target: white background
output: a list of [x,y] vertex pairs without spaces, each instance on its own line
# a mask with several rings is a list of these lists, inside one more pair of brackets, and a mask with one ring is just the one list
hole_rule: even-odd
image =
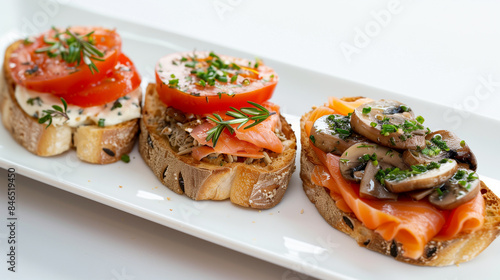
[[[402,1],[393,0],[361,1],[274,1],[256,0],[163,1],[143,0],[139,6],[132,0],[124,0],[118,5],[111,1],[88,0],[75,5],[106,12],[106,14],[139,22],[152,26],[238,49],[263,57],[268,57],[299,66],[396,92],[451,106],[457,107],[500,119],[495,113],[500,103],[500,38],[499,19],[500,5],[499,1]],[[480,90],[478,95],[476,88],[481,84],[480,77],[490,78],[497,83],[491,91]],[[352,50],[352,54],[342,49]]]
[[[499,120],[496,107],[500,105],[500,18],[500,3],[495,1],[266,1],[221,0],[197,1],[106,1],[88,0],[84,1],[60,1],[114,17],[118,17],[244,51],[260,57],[269,58],[433,102],[459,108]],[[167,279],[255,279],[300,279],[304,277],[293,274],[288,270],[200,240],[54,188],[23,178],[18,182],[23,188],[19,198],[24,227],[19,229],[24,246],[20,269],[28,267],[51,272],[50,279],[65,279],[72,274],[76,280],[87,270],[93,270],[104,279],[156,279],[161,274]],[[57,12],[56,1],[3,1],[0,5],[0,34],[15,28],[22,32],[32,29],[26,22],[33,22],[41,11],[46,13]],[[61,245],[51,251],[44,245],[48,243]],[[51,27],[49,23],[44,26],[36,25],[41,31]],[[332,88],[332,95],[343,95]],[[6,173],[1,171],[0,178],[6,178]],[[75,245],[74,236],[81,238]]]

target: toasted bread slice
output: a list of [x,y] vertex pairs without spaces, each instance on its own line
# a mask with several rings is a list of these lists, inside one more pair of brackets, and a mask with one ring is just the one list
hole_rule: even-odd
[[423,256],[418,259],[410,259],[402,256],[401,245],[394,240],[385,241],[378,233],[365,227],[356,217],[353,213],[346,213],[337,208],[334,201],[326,189],[313,183],[311,177],[314,166],[321,164],[317,156],[310,146],[310,142],[305,131],[305,123],[312,111],[301,117],[301,167],[300,174],[303,184],[303,188],[310,201],[315,204],[318,211],[331,226],[353,238],[359,245],[369,249],[392,257],[399,261],[416,265],[429,266],[443,266],[462,263],[470,260],[475,257],[487,247],[500,234],[500,199],[481,181],[481,190],[486,206],[486,215],[484,225],[480,230],[467,234],[461,234],[454,239],[445,241],[431,240],[425,247]]
[[0,110],[2,118],[2,123],[16,141],[32,153],[41,156],[52,156],[60,154],[75,146],[78,158],[87,162],[99,164],[105,164],[115,162],[119,160],[123,154],[129,153],[133,147],[135,138],[139,128],[138,119],[130,120],[113,126],[101,127],[94,125],[73,128],[66,125],[56,126],[52,125],[46,128],[46,124],[39,124],[37,119],[25,113],[19,105],[15,97],[15,92],[16,84],[12,77],[8,63],[10,55],[22,42],[18,41],[10,45],[7,49],[5,55],[2,74],[0,76]]
[[151,84],[146,88],[145,103],[143,107],[143,116],[140,123],[141,129],[139,144],[140,153],[153,172],[163,184],[178,194],[185,194],[193,200],[224,200],[229,198],[234,203],[246,207],[261,209],[267,209],[273,207],[280,202],[287,188],[288,183],[295,168],[296,138],[290,126],[281,116],[282,130],[290,144],[281,154],[271,157],[272,162],[265,166],[254,162],[249,164],[242,162],[225,163],[223,166],[193,159],[190,154],[180,155],[172,147],[167,136],[160,133],[163,128],[160,124],[166,115],[167,107],[159,100],[155,84]]

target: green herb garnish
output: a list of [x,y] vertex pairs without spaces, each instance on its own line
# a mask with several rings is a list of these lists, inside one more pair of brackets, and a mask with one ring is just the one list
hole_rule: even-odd
[[63,105],[64,109],[57,105],[52,106],[53,110],[43,110],[43,113],[46,114],[39,119],[38,118],[38,123],[42,124],[47,122],[48,120],[48,123],[46,127],[47,128],[51,125],[54,117],[65,118],[67,122],[68,119],[69,121],[69,117],[67,114],[67,104],[65,100],[61,97],[60,99]]
[[236,74],[232,76],[231,79],[231,83],[237,82],[236,81],[238,77],[238,74]]
[[443,196],[443,192],[439,186],[437,189],[436,187],[436,190],[438,194],[440,197]]
[[240,128],[249,122],[254,121],[253,123],[243,128],[247,129],[259,124],[265,120],[270,116],[276,114],[276,112],[271,112],[261,105],[250,101],[246,101],[250,104],[255,107],[245,107],[238,109],[231,107],[232,111],[227,111],[226,115],[231,117],[234,119],[224,121],[220,115],[213,113],[214,118],[210,116],[207,118],[216,123],[216,126],[207,131],[206,141],[212,140],[213,144],[213,147],[215,147],[220,136],[224,129],[227,129],[231,134],[234,133],[234,129],[230,124],[240,124],[236,129]]
[[111,107],[111,111],[118,108],[122,108],[122,104],[118,101],[120,100],[116,100],[113,104],[112,109]]
[[128,163],[130,162],[130,158],[129,155],[125,154],[124,153],[121,157],[121,161],[126,162],[124,163]]
[[352,134],[352,130],[350,124],[350,116],[332,115],[330,115],[326,118],[326,122],[333,133],[331,134],[337,134],[343,141],[347,138]]
[[38,106],[42,106],[43,101],[42,100],[40,97],[36,97],[34,98],[30,98],[27,100],[27,104],[32,106],[36,103]]
[[105,119],[101,118],[98,120],[98,126],[100,127],[104,127],[105,125]]
[[380,133],[385,136],[389,136],[390,133],[393,133],[397,131],[398,129],[399,128],[395,125],[389,124],[384,124],[383,123],[382,128]]
[[433,143],[442,150],[447,151],[451,150],[448,148],[447,143],[443,140],[442,139],[441,135],[437,134],[439,135],[435,135],[431,140],[432,144]]
[[398,168],[392,168],[382,169],[378,171],[375,177],[381,184],[385,185],[385,180],[392,181],[400,181],[413,176],[424,173],[430,170],[440,168],[441,164],[434,162],[432,162],[426,165],[414,165],[410,166],[410,169],[405,170],[401,170]]
[[94,60],[103,61],[104,53],[95,47],[95,44],[93,36],[94,30],[84,35],[78,35],[74,33],[68,28],[63,32],[59,32],[59,30],[54,27],[52,28],[55,32],[54,41],[44,38],[44,42],[50,46],[40,48],[35,50],[35,53],[45,53],[50,57],[55,57],[60,56],[65,61],[70,64],[76,62],[78,66],[82,62],[88,66],[92,74],[99,71],[97,67],[94,63]]
[[362,111],[363,114],[369,114],[370,113],[372,108],[370,107],[365,107],[367,108],[363,108]]

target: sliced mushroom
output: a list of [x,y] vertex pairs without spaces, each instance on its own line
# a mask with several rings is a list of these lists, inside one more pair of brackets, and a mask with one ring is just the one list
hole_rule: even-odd
[[428,188],[430,189],[418,190],[410,192],[408,192],[408,194],[412,199],[416,200],[420,200],[426,197],[432,193],[435,189],[436,188]]
[[435,158],[424,154],[419,150],[405,150],[403,153],[403,159],[406,164],[410,165],[427,164],[433,161],[438,161],[444,158],[444,156],[436,156]]
[[[426,189],[441,185],[454,175],[458,168],[456,161],[452,160],[447,160],[445,163],[437,164],[439,167],[423,171],[417,174],[410,173],[409,171],[393,172],[392,175],[385,178],[385,185],[391,192],[398,193]],[[426,168],[422,165],[420,166],[412,166],[412,169],[419,167]]]
[[[433,161],[437,162],[445,158],[455,159],[460,162],[468,164],[470,169],[475,170],[477,169],[477,161],[469,146],[454,133],[446,130],[440,130],[431,133],[426,136],[426,146],[422,147],[418,150],[408,150],[403,153],[403,159],[408,165],[427,164]],[[449,150],[441,149],[435,142],[444,141]]]
[[353,130],[373,141],[387,147],[401,149],[416,149],[425,145],[425,132],[424,128],[415,118],[413,111],[407,106],[397,101],[391,100],[379,100],[362,105],[356,108],[351,117],[351,125]]
[[371,199],[392,200],[397,200],[398,196],[397,194],[388,191],[375,177],[375,176],[380,168],[380,164],[374,165],[372,161],[369,161],[366,166],[363,177],[360,184],[360,189],[359,194],[361,198]]
[[457,161],[469,164],[471,170],[477,170],[477,160],[474,154],[471,150],[467,143],[461,139],[454,133],[450,131],[446,130],[440,130],[431,133],[426,137],[429,141],[433,141],[431,139],[438,135],[440,135],[443,141],[445,141],[449,149],[448,153],[450,158],[456,159]]
[[325,152],[340,155],[349,147],[357,143],[369,141],[366,138],[352,131],[351,129],[349,116],[337,115],[329,115],[323,116],[316,120],[311,130],[311,139],[313,139],[313,145]]
[[407,168],[402,159],[402,155],[397,151],[372,143],[358,143],[348,148],[342,155],[340,159],[340,170],[343,177],[348,180],[360,182],[364,173],[358,171],[364,170],[369,160],[363,159],[364,155],[373,156],[374,153],[379,164],[383,164],[401,169],[405,169]]
[[[463,169],[459,169],[456,174],[445,183],[443,187],[435,190],[429,197],[429,202],[439,208],[445,210],[451,210],[475,198],[480,189],[480,181],[477,175],[471,170]],[[459,177],[460,173],[465,175]]]

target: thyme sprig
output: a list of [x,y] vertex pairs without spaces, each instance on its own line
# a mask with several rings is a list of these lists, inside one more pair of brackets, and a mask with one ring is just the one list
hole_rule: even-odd
[[234,128],[230,125],[235,124],[239,124],[236,129],[238,129],[242,127],[249,122],[252,121],[254,122],[248,125],[243,129],[248,129],[259,124],[265,120],[270,116],[276,114],[276,112],[271,112],[261,105],[250,101],[246,101],[255,107],[245,107],[238,109],[231,107],[232,111],[227,111],[226,115],[231,117],[234,119],[227,120],[223,120],[221,116],[215,113],[213,114],[214,118],[210,116],[206,117],[217,124],[207,132],[206,142],[212,140],[214,148],[215,147],[220,136],[226,128],[232,135],[234,132]]
[[35,53],[46,53],[50,58],[59,56],[68,63],[77,63],[79,66],[82,60],[89,68],[92,74],[99,71],[97,67],[94,63],[94,60],[103,61],[104,53],[98,50],[94,45],[95,44],[93,36],[94,30],[84,35],[78,35],[74,33],[68,28],[63,32],[59,32],[59,30],[54,27],[52,29],[56,32],[53,41],[44,36],[44,42],[50,46],[40,48],[35,50]]
[[38,123],[42,124],[47,122],[48,120],[48,123],[46,127],[47,128],[52,124],[53,118],[65,118],[67,122],[68,119],[69,121],[69,117],[67,113],[67,104],[63,97],[59,98],[61,99],[64,109],[57,105],[52,106],[53,110],[45,110],[41,111],[46,115],[38,119]]

